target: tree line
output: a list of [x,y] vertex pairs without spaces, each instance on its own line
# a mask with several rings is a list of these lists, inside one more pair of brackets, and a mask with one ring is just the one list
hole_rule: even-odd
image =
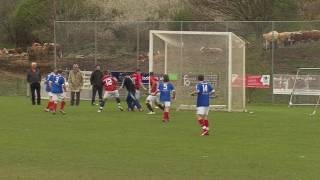
[[[2,0],[0,8],[0,44],[8,44],[14,46],[24,47],[29,45],[33,42],[52,42],[53,36],[53,23],[56,20],[127,20],[128,16],[124,16],[125,12],[129,17],[133,10],[121,8],[125,4],[126,0],[114,1],[116,3],[121,1],[123,5],[118,6],[112,6],[113,1],[92,0]],[[142,20],[168,20],[185,21],[208,20],[212,21],[219,20],[252,21],[291,20],[314,20],[320,18],[320,0],[166,0],[159,4],[154,1],[144,10],[150,12],[144,17],[133,17],[133,19]],[[136,4],[143,6],[145,1],[140,0],[136,0]],[[133,1],[127,1],[127,7]],[[262,31],[258,27],[254,27],[258,31]],[[145,9],[139,9],[140,13]],[[108,4],[108,8],[103,4]]]

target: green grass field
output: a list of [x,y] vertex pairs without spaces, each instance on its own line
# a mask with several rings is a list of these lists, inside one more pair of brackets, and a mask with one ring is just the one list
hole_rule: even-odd
[[90,106],[88,102],[82,102],[80,107],[66,107],[67,115],[45,113],[42,106],[31,106],[28,97],[0,97],[0,179],[38,180],[71,180],[75,179],[92,180],[115,180],[119,179],[158,180],[203,180],[207,179],[221,180],[315,180],[320,178],[320,115],[309,118],[308,114],[312,112],[312,108],[289,108],[285,105],[253,106],[247,107],[254,114],[242,113],[210,112],[210,123],[214,126],[209,137],[199,137],[200,131],[192,111],[180,112],[172,112],[172,121],[166,125],[161,122],[161,114],[150,116],[144,113],[132,112],[117,112],[114,104],[107,104],[107,110],[100,114],[96,112],[97,107]]

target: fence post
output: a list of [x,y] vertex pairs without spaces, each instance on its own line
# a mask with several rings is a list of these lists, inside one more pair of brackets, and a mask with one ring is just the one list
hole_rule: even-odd
[[137,23],[137,30],[136,28],[137,32],[137,39],[136,44],[137,42],[136,47],[137,45],[136,52],[137,50],[136,55],[136,68],[140,68],[139,58],[140,44],[140,32],[138,31],[140,31],[139,27],[139,23]]
[[94,21],[94,42],[95,46],[94,55],[94,64],[96,67],[97,63],[97,21]]
[[56,49],[57,51],[56,44],[57,46],[56,37],[56,21],[54,21],[54,69],[58,68],[57,67],[56,56],[57,54]]
[[[273,82],[274,66],[274,50],[275,46],[274,41],[272,41],[272,45],[271,54],[272,52],[271,57],[271,77],[270,75],[271,79],[271,82],[272,86],[270,87],[272,87],[271,91],[272,95],[272,103],[274,103],[274,99],[273,88]],[[274,30],[274,21],[272,21],[272,33]],[[272,35],[273,37],[273,34]]]

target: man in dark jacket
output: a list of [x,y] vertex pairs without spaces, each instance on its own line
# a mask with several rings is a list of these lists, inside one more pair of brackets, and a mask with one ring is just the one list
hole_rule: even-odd
[[91,75],[90,80],[92,87],[92,105],[96,104],[95,103],[95,99],[97,91],[98,93],[100,103],[102,100],[102,90],[103,92],[102,80],[103,74],[101,70],[100,71],[100,66],[98,65],[97,64],[95,70]]
[[32,64],[31,62],[31,69],[28,71],[27,76],[27,81],[30,85],[30,91],[32,99],[32,105],[34,105],[36,104],[35,99],[35,92],[37,95],[37,105],[40,105],[41,98],[40,94],[40,90],[41,86],[40,87],[41,77],[40,71],[37,67],[37,65],[34,61]]
[[134,108],[137,107],[139,111],[143,111],[143,110],[137,98],[136,97],[136,89],[134,84],[134,80],[128,75],[126,75],[120,88],[121,89],[125,87],[127,89],[128,93],[126,100],[128,105],[128,110],[130,111],[134,111]]

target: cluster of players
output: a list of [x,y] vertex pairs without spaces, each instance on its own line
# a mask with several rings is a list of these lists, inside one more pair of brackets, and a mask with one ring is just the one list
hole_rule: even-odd
[[[102,99],[100,99],[98,113],[102,112],[107,100],[111,99],[115,99],[117,103],[117,106],[120,111],[125,111],[121,104],[119,90],[125,88],[127,91],[126,103],[127,101],[128,111],[143,111],[142,107],[139,101],[140,95],[140,88],[146,89],[142,83],[142,74],[138,71],[132,75],[127,74],[124,78],[120,87],[120,88],[117,87],[118,79],[112,75],[110,71],[105,71],[101,80],[105,91]],[[154,107],[159,107],[163,112],[163,122],[169,122],[170,118],[169,113],[170,111],[171,101],[175,99],[176,95],[175,89],[173,83],[171,83],[168,75],[164,74],[159,78],[152,72],[149,73],[149,94],[146,100],[146,106],[149,110],[148,114],[155,114]],[[49,100],[45,111],[56,114],[58,105],[60,103],[59,113],[65,114],[64,108],[65,106],[65,100],[67,88],[66,81],[62,74],[62,70],[56,70],[56,71],[48,74],[45,81],[46,87],[46,91],[48,92]],[[210,103],[209,103],[211,94],[214,93],[213,87],[208,83],[204,81],[204,76],[199,74],[197,84],[194,91],[189,95],[197,96],[197,120],[202,130],[201,135],[204,136],[209,135],[209,125],[208,116]]]

